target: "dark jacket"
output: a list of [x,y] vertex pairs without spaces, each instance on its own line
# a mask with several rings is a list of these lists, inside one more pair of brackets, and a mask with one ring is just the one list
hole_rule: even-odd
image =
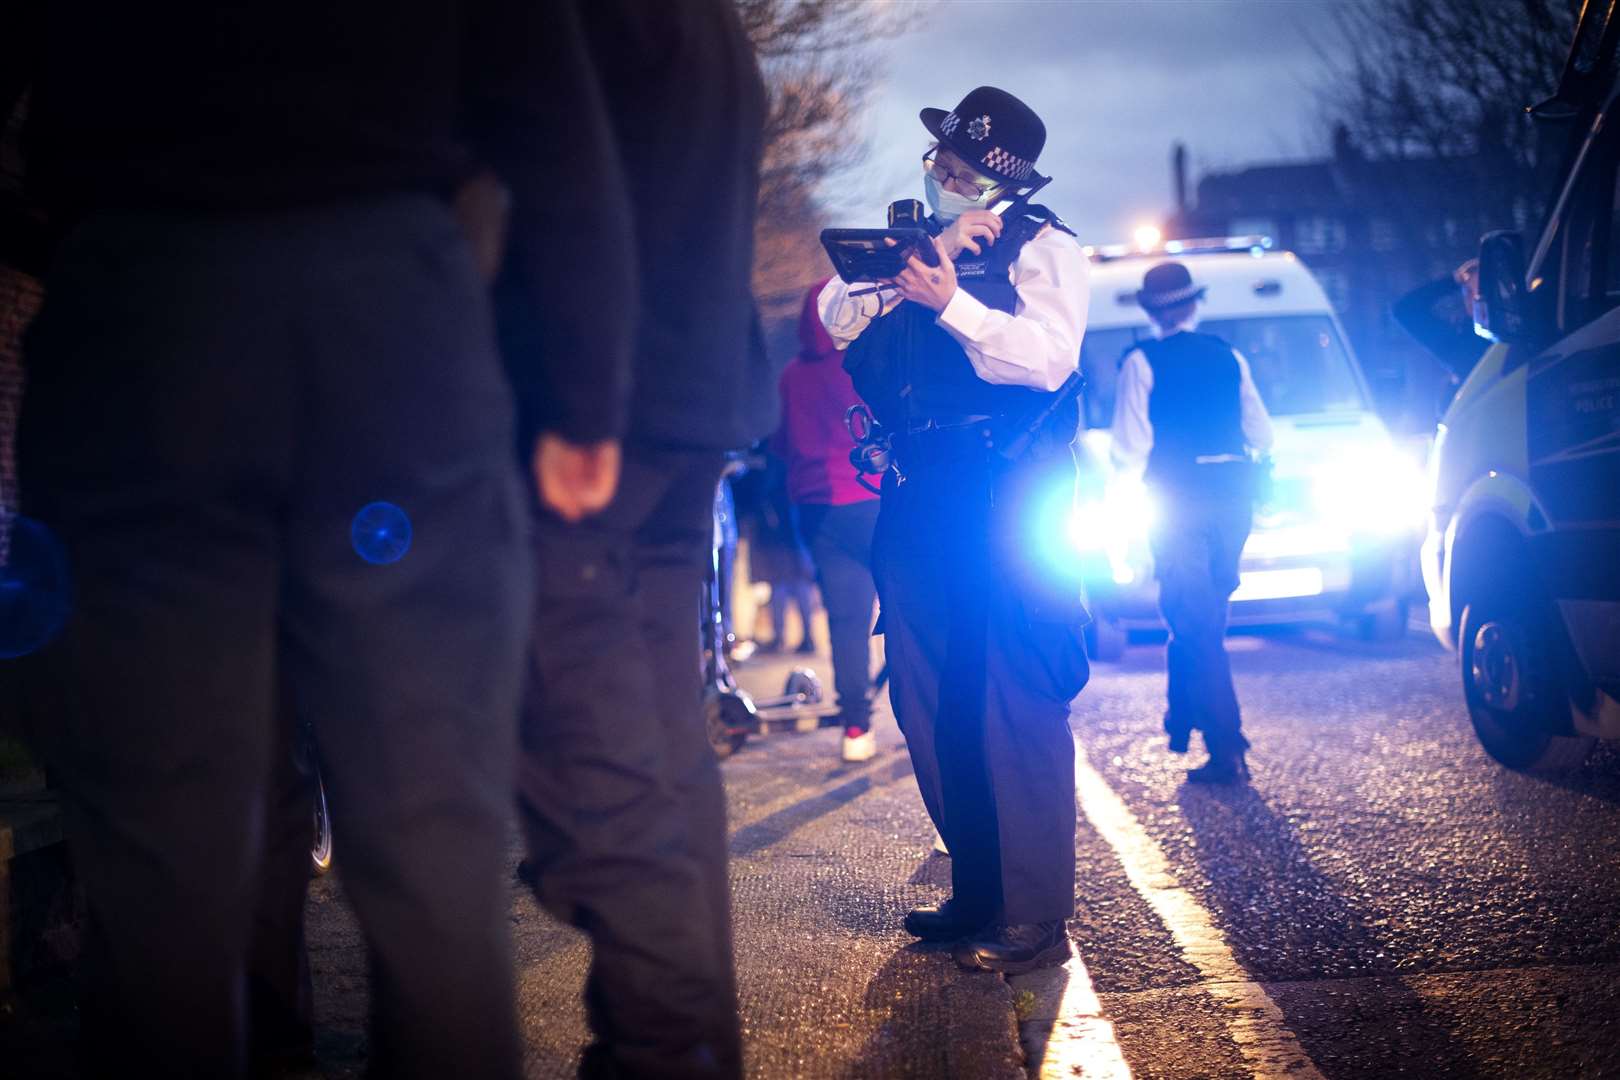
[[[642,302],[636,344],[629,438],[648,444],[708,448],[741,448],[769,434],[776,426],[775,372],[765,355],[750,287],[765,102],[763,80],[731,0],[580,0],[586,31],[616,129],[630,191]],[[606,324],[624,317],[611,295],[593,298],[590,310]]]
[[[29,47],[43,57],[30,105],[30,179],[61,223],[106,207],[248,214],[411,191],[451,196],[475,160],[491,165],[513,194],[505,281],[534,316],[503,338],[524,416],[583,440],[619,435],[626,425],[635,290],[628,213],[619,161],[573,5],[503,0],[364,0],[315,6],[175,0],[154,6],[115,0],[49,0],[42,39]],[[602,297],[633,314],[627,319],[601,320]]]

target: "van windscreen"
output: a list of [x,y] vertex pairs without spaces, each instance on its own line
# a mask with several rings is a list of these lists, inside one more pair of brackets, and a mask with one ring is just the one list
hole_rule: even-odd
[[[1331,320],[1322,315],[1290,315],[1201,321],[1197,330],[1225,339],[1248,360],[1258,390],[1270,413],[1281,416],[1363,411],[1369,408],[1363,386]],[[1140,339],[1150,336],[1146,326],[1087,331],[1082,344],[1082,370],[1087,379],[1085,421],[1088,428],[1103,428],[1111,425],[1118,368]]]

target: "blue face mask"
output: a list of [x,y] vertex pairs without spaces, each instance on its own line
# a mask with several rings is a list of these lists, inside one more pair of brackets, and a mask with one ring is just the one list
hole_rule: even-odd
[[941,223],[949,225],[968,210],[987,209],[990,205],[990,200],[975,200],[943,188],[940,182],[930,173],[924,173],[925,197],[931,210]]

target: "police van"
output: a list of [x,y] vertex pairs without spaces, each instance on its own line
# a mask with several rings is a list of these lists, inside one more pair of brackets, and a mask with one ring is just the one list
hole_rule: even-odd
[[1368,385],[1323,289],[1300,259],[1260,236],[1176,241],[1142,248],[1087,248],[1093,264],[1091,307],[1081,353],[1087,383],[1081,451],[1081,487],[1070,540],[1080,551],[1094,617],[1089,645],[1097,658],[1117,658],[1130,630],[1160,626],[1149,536],[1158,509],[1140,479],[1113,470],[1109,450],[1115,384],[1122,359],[1153,331],[1135,298],[1146,268],[1169,257],[1181,261],[1207,293],[1199,313],[1199,329],[1225,339],[1246,357],[1275,427],[1271,477],[1240,564],[1241,583],[1230,607],[1233,625],[1326,621],[1347,625],[1366,637],[1387,638],[1405,634],[1410,605],[1422,590],[1416,557],[1427,511],[1425,476],[1420,459],[1401,450],[1374,411]]
[[1443,419],[1431,464],[1433,513],[1421,560],[1430,595],[1430,621],[1436,635],[1459,654],[1464,696],[1478,737],[1491,757],[1513,768],[1563,767],[1582,761],[1595,738],[1620,738],[1620,101],[1614,69],[1614,29],[1589,17],[1597,9],[1589,5],[1557,97],[1534,110],[1570,133],[1558,198],[1533,248],[1516,233],[1491,233],[1482,240],[1477,325],[1496,342],[1464,383]]

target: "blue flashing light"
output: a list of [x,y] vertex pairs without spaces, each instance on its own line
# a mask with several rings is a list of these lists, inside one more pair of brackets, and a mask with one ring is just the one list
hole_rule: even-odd
[[399,561],[410,549],[413,534],[412,525],[406,513],[395,504],[381,501],[368,504],[355,514],[351,528],[351,539],[354,550],[365,561],[374,565],[385,565]]
[[9,530],[9,542],[3,545],[5,562],[0,567],[0,658],[13,659],[33,653],[55,638],[65,623],[72,606],[72,586],[67,557],[62,545],[46,526],[32,519],[17,517],[7,522],[0,518],[0,529]]

